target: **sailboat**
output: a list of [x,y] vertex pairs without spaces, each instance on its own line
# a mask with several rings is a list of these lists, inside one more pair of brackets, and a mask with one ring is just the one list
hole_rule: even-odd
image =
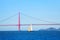
[[31,32],[32,30],[32,24],[30,24],[28,28],[28,32]]

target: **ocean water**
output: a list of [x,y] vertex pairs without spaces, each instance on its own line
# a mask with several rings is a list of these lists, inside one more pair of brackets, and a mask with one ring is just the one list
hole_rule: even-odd
[[19,31],[0,31],[0,40],[60,40],[60,31],[44,31],[40,30],[42,31],[33,31],[31,32],[23,31],[17,32]]

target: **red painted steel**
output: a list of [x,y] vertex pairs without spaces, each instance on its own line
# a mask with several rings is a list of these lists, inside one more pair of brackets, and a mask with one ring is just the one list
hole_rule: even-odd
[[20,13],[19,11],[18,18],[18,29],[20,32]]
[[[18,28],[20,28],[20,26],[29,26],[31,24],[18,24],[20,25],[16,24],[0,24],[0,26],[18,26]],[[32,24],[32,26],[40,26],[51,25],[51,26],[54,25],[52,26],[56,25],[60,26],[60,24]],[[19,29],[19,30],[20,30],[21,29]]]
[[[18,31],[20,31],[20,26],[29,26],[31,24],[20,24],[20,13],[19,11],[18,18],[18,24],[0,24],[0,26],[18,26]],[[48,26],[52,25],[50,26],[54,25],[52,26],[56,25],[60,26],[60,24],[32,24],[32,26],[41,26],[50,25]]]

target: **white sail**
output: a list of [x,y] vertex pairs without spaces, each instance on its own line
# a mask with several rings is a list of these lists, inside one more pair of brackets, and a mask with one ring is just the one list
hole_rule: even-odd
[[28,30],[29,32],[32,31],[32,25],[33,24],[29,25]]

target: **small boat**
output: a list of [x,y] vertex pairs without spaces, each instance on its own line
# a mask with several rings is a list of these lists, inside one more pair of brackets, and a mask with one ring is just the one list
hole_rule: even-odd
[[29,25],[28,30],[28,32],[31,32],[32,30],[32,25],[33,24]]

